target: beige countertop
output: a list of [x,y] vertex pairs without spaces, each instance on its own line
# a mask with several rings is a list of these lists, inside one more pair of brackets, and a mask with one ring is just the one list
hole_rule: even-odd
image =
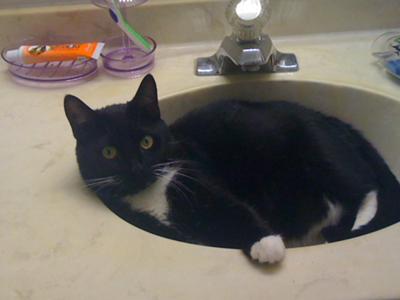
[[[74,154],[74,140],[63,111],[63,98],[66,93],[77,95],[93,107],[131,100],[140,80],[124,80],[113,78],[102,72],[90,82],[74,87],[46,90],[19,86],[11,80],[4,64],[0,64],[0,131],[1,141],[0,154],[2,158],[0,179],[0,299],[288,299],[376,299],[400,297],[400,225],[395,225],[383,230],[360,238],[327,245],[290,249],[282,265],[272,267],[252,265],[238,250],[218,249],[175,242],[149,234],[124,222],[105,207],[97,198],[87,191],[79,175]],[[184,91],[235,81],[245,81],[260,77],[269,80],[294,80],[328,82],[339,85],[349,85],[400,100],[400,82],[392,78],[376,66],[369,52],[370,43],[380,33],[368,32],[276,39],[278,49],[297,53],[301,71],[293,74],[253,75],[230,77],[195,77],[194,72],[194,58],[214,53],[218,44],[181,44],[162,46],[158,49],[156,67],[153,73],[157,80],[161,100]]]

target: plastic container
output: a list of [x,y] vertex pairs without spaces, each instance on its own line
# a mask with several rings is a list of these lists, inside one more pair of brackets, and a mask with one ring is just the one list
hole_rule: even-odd
[[[120,0],[120,3],[121,7],[132,7],[140,5],[148,1],[149,0],[126,0],[124,1]],[[107,0],[91,0],[91,2],[97,6],[104,8],[108,8]]]
[[98,68],[96,59],[84,59],[65,61],[57,61],[32,64],[24,64],[16,60],[10,59],[6,57],[6,53],[11,50],[17,49],[22,45],[36,45],[63,44],[71,42],[74,39],[66,37],[53,37],[42,39],[35,38],[27,39],[3,49],[1,53],[2,59],[8,63],[8,70],[15,81],[21,84],[34,87],[61,87],[78,84],[87,81],[95,76]]
[[152,38],[146,37],[153,45],[152,51],[148,53],[145,52],[131,43],[128,48],[123,44],[123,40],[118,36],[106,41],[106,45],[101,55],[103,62],[104,70],[110,74],[118,77],[129,78],[135,78],[140,77],[150,72],[154,66],[156,43]]
[[378,37],[372,44],[371,49],[372,55],[379,59],[379,62],[384,68],[387,72],[400,79],[400,32],[387,32]]

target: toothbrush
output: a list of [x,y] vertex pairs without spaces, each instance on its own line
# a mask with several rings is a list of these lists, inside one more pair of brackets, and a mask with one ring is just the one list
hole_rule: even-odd
[[[142,49],[144,52],[149,53],[153,48],[151,43],[131,27],[124,17],[119,7],[118,1],[122,1],[120,0],[109,0],[110,7],[109,11],[110,15],[113,20],[121,29],[127,36],[131,40],[135,43],[135,45]],[[121,0],[124,2],[129,2],[129,0]]]

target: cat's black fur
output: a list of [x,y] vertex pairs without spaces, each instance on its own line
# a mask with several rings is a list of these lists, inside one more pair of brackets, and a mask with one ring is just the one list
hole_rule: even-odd
[[[251,246],[263,237],[278,234],[288,241],[302,238],[316,224],[325,218],[328,212],[327,199],[336,204],[340,204],[343,210],[342,217],[337,225],[323,228],[323,236],[330,241],[339,240],[375,230],[397,222],[400,217],[400,187],[396,179],[375,149],[355,130],[348,125],[336,119],[296,104],[280,101],[269,102],[221,101],[211,104],[187,114],[168,127],[161,119],[154,79],[148,75],[143,81],[134,99],[126,104],[115,105],[94,111],[74,96],[65,96],[65,109],[77,142],[77,158],[82,176],[101,198],[106,205],[127,221],[152,232],[180,240],[215,246],[240,248],[249,253]],[[179,169],[166,191],[169,208],[166,222],[161,222],[146,212],[134,210],[122,199],[128,195],[133,195],[151,186],[168,167]],[[359,230],[351,231],[360,205],[366,194],[377,190],[379,203],[377,214],[373,220]],[[118,149],[117,159],[107,160],[102,155],[102,149],[110,144]],[[154,147],[145,151],[138,145],[145,134],[154,137]],[[90,180],[110,176],[117,176],[106,185],[96,185]]]

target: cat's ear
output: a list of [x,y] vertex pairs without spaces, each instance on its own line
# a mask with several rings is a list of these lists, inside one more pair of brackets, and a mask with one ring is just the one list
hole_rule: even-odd
[[66,95],[64,99],[64,105],[65,113],[70,124],[75,138],[78,139],[82,138],[85,134],[83,133],[89,128],[88,124],[94,123],[96,116],[95,112],[93,110],[77,97],[70,95]]
[[149,74],[143,79],[133,100],[128,103],[128,114],[131,116],[135,116],[140,115],[141,119],[158,120],[160,119],[160,112],[158,102],[157,88],[156,83],[152,75]]

